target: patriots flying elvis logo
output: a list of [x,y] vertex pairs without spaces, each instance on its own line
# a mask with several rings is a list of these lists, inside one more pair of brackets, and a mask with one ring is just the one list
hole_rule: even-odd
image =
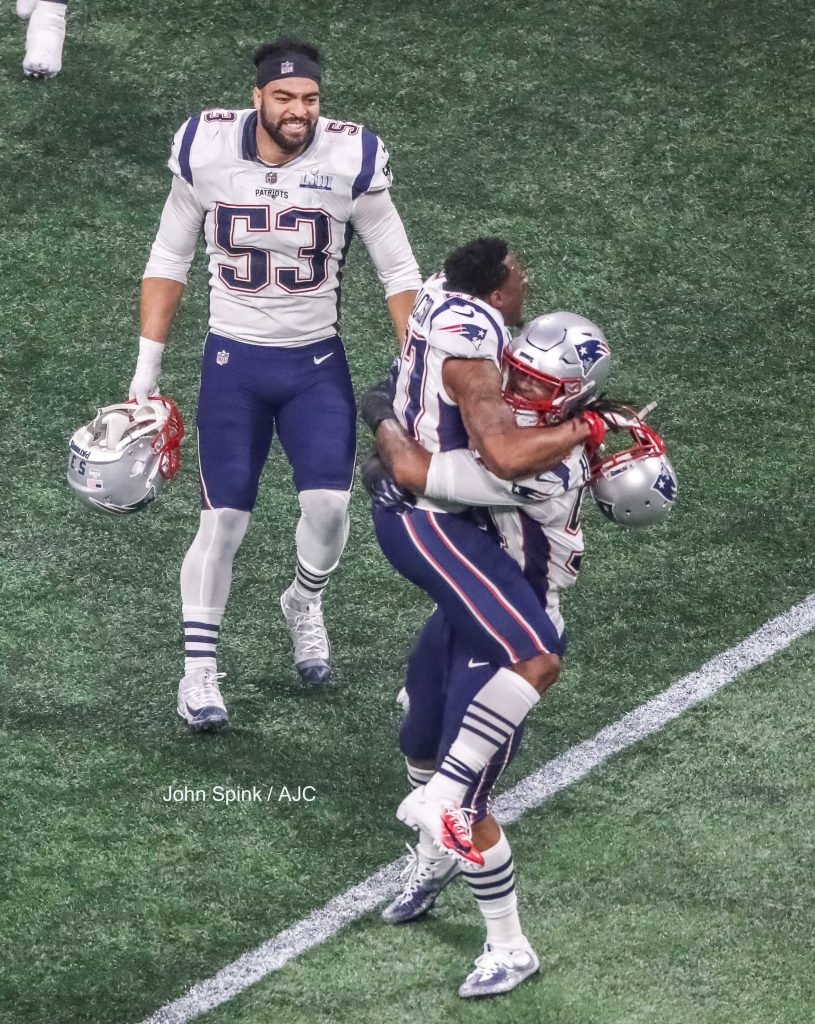
[[442,331],[459,334],[472,342],[474,346],[478,349],[487,334],[487,329],[480,327],[473,323],[460,323],[447,326],[441,328]]
[[660,464],[660,472],[656,480],[652,485],[652,489],[656,490],[661,494],[669,501],[675,500],[677,489],[677,482],[664,462]]
[[610,350],[607,343],[598,339],[590,339],[584,342],[581,342],[575,345],[575,350],[583,366],[583,375],[585,376],[598,361],[604,356],[609,354]]

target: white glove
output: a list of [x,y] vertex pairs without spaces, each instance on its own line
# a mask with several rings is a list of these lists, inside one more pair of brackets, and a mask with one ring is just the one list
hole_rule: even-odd
[[157,394],[157,386],[160,374],[161,361],[165,344],[140,336],[139,343],[139,353],[136,366],[136,370],[129,389],[129,399],[135,399],[140,404],[144,403],[152,394]]

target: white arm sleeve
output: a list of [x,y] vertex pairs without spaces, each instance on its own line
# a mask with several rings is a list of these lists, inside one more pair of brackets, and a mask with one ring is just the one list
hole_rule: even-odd
[[202,227],[205,214],[192,189],[182,178],[174,176],[171,189],[163,210],[158,232],[152,247],[149,259],[143,276],[172,279],[186,285],[188,272],[194,256],[197,243]]
[[473,506],[527,506],[531,501],[513,491],[513,482],[499,479],[478,462],[475,455],[467,449],[457,449],[441,453],[434,453],[430,461],[424,495],[429,498]]
[[408,290],[418,290],[422,283],[417,263],[412,251],[404,226],[387,189],[365,193],[355,201],[351,216],[351,224],[364,243],[372,259],[379,279],[385,289],[386,297]]

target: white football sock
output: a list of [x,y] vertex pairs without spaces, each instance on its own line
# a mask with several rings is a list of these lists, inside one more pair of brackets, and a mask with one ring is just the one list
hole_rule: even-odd
[[469,787],[497,751],[512,735],[539,701],[540,696],[533,686],[517,673],[501,667],[477,693],[468,706],[456,738],[426,790],[429,799],[444,799],[460,803]]
[[514,879],[514,867],[511,848],[502,829],[500,839],[495,845],[483,852],[484,865],[477,868],[465,865],[464,874],[484,918],[487,931],[487,942],[494,948],[509,950],[527,949],[528,942],[523,933],[518,913]]
[[348,536],[350,525],[348,510],[350,492],[325,489],[302,490],[298,495],[301,513],[296,532],[297,563],[295,579],[290,592],[295,603],[304,607],[320,602],[322,593],[343,552]]
[[216,656],[219,631],[231,586],[233,560],[246,532],[251,514],[241,510],[222,508],[201,511],[199,529],[182,565],[180,582],[185,633],[185,674],[200,667],[216,669]]

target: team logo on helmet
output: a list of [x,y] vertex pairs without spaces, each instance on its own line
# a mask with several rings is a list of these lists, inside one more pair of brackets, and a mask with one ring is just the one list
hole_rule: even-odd
[[610,349],[607,343],[598,339],[591,339],[584,342],[576,343],[575,350],[583,366],[583,376],[586,376],[593,366],[601,360],[606,355],[610,354]]
[[652,488],[660,493],[669,501],[675,501],[677,490],[677,483],[670,470],[663,460],[660,464],[660,473],[656,480],[652,485]]

